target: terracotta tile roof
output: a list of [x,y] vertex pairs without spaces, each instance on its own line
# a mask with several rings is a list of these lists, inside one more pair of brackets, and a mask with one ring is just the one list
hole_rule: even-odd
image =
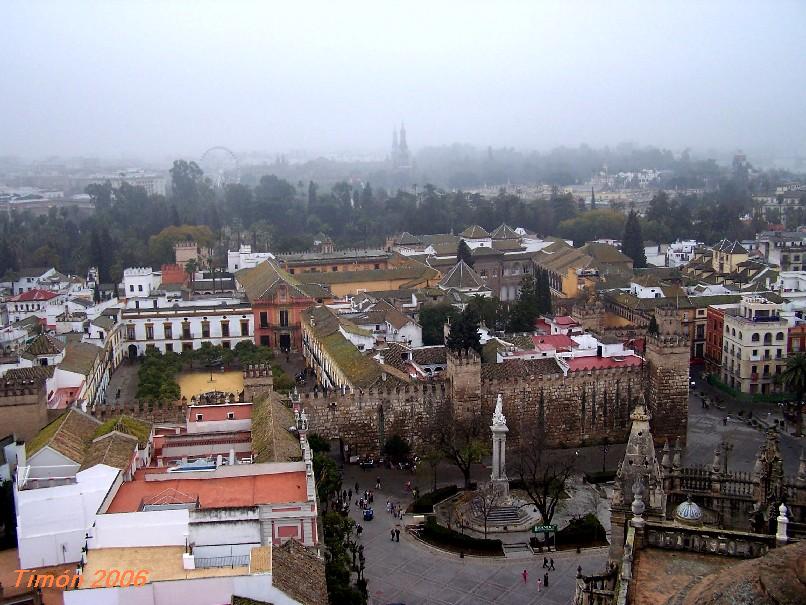
[[149,422],[131,417],[126,415],[122,415],[105,421],[94,433],[93,438],[97,438],[115,431],[134,437],[137,441],[140,448],[145,448],[149,440],[153,425]]
[[520,236],[510,227],[504,223],[497,228],[492,232],[491,236],[493,240],[520,239]]
[[423,242],[419,237],[415,236],[408,232],[404,231],[396,240],[397,245],[421,245]]
[[94,418],[72,407],[67,413],[63,414],[47,425],[32,439],[26,445],[26,453],[29,458],[46,446],[60,453],[77,464],[82,463],[89,443],[98,427],[102,423]]
[[478,225],[472,225],[464,230],[461,234],[462,238],[473,239],[478,239],[487,238],[491,235],[482,227]]
[[576,358],[567,360],[570,372],[627,367],[634,367],[639,366],[643,363],[640,357],[633,355],[627,355],[617,359],[613,357],[599,357],[593,356]]
[[315,550],[306,547],[292,538],[280,546],[272,549],[272,582],[274,586],[292,598],[304,605],[327,605],[328,598],[325,574],[325,561],[317,555]]
[[355,345],[346,338],[339,330],[339,326],[349,323],[338,319],[330,309],[323,305],[319,305],[306,309],[301,315],[301,321],[311,327],[312,332],[325,350],[352,386],[359,388],[367,388],[379,379],[382,373],[380,365],[374,360],[362,354]]
[[525,249],[523,247],[518,241],[508,240],[494,240],[492,243],[492,248],[495,250],[505,252],[521,251]]
[[16,368],[8,370],[0,380],[4,384],[9,387],[17,386],[18,387],[29,385],[43,385],[47,379],[52,377],[56,366],[45,366],[37,365],[29,368]]
[[595,261],[608,264],[628,264],[632,265],[633,260],[624,254],[615,247],[608,244],[597,242],[589,242],[583,246],[580,250],[584,253],[592,257]]
[[480,276],[468,265],[461,259],[445,276],[440,282],[440,287],[447,289],[451,288],[460,289],[477,289],[484,288],[485,285]]
[[554,359],[537,359],[533,360],[513,360],[500,363],[481,364],[481,378],[484,380],[504,380],[514,378],[526,378],[530,376],[536,376],[548,374],[558,374],[563,372]]
[[447,355],[445,346],[438,345],[434,346],[430,346],[411,349],[411,351],[414,362],[420,365],[428,365],[447,364]]
[[62,341],[48,334],[41,334],[25,348],[25,352],[32,356],[49,355],[55,355],[63,351],[65,346]]
[[58,296],[58,294],[51,291],[33,288],[35,289],[29,290],[15,296],[10,299],[11,302],[29,302],[48,301]]
[[118,469],[125,470],[130,466],[138,448],[138,443],[136,437],[115,432],[111,432],[96,438],[90,443],[84,455],[80,470],[88,469],[98,464],[104,464]]
[[243,287],[250,302],[261,299],[273,298],[280,286],[286,286],[289,299],[314,299],[318,297],[314,295],[295,277],[291,275],[279,266],[276,261],[269,259],[252,268],[239,270],[234,277]]
[[98,357],[103,352],[101,348],[89,343],[76,342],[68,344],[66,350],[64,358],[58,366],[59,369],[80,374],[86,376],[90,374]]
[[102,315],[91,321],[92,324],[103,329],[107,331],[112,331],[115,325],[115,321],[110,317]]
[[278,401],[273,394],[265,394],[252,402],[252,449],[255,456],[255,462],[284,462],[301,460],[302,456],[298,438],[289,432],[288,428],[294,426],[294,420],[293,413]]
[[403,266],[378,269],[352,271],[322,272],[312,272],[300,273],[297,277],[302,284],[315,284],[324,285],[399,280],[405,280],[409,283],[416,284],[429,279],[436,279],[440,273],[425,264],[414,261],[410,261]]

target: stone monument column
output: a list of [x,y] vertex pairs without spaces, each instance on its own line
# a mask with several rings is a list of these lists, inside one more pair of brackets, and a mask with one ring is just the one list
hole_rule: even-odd
[[509,497],[509,485],[506,473],[506,461],[505,457],[506,441],[506,436],[508,432],[508,428],[506,424],[506,419],[502,411],[502,395],[498,394],[496,405],[492,420],[491,428],[492,436],[492,465],[491,482],[497,489],[505,499]]

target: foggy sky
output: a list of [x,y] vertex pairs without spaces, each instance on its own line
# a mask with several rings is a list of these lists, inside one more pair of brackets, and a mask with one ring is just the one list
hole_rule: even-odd
[[2,0],[0,8],[0,155],[199,155],[211,145],[225,145],[237,151],[387,149],[394,123],[406,122],[411,148],[456,142],[537,149],[584,143],[596,146],[628,141],[674,148],[765,149],[781,154],[806,153],[806,2],[607,2],[405,1],[253,2],[83,2],[72,0],[48,2]]

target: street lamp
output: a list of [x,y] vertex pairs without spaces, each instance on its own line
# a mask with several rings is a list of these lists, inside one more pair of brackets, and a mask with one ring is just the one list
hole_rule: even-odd
[[602,473],[606,473],[606,458],[609,448],[608,440],[605,438],[604,442],[602,446],[602,452],[603,456],[602,461]]

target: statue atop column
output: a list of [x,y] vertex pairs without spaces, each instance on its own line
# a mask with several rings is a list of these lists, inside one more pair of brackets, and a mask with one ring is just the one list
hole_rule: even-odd
[[497,399],[492,421],[493,426],[506,426],[506,418],[503,413],[502,408],[503,403],[502,394],[498,393]]
[[506,460],[505,456],[506,446],[506,435],[508,431],[505,417],[502,410],[503,402],[502,395],[498,394],[492,420],[491,430],[492,434],[492,462],[491,483],[497,488],[504,498],[509,497],[509,484],[506,472]]

